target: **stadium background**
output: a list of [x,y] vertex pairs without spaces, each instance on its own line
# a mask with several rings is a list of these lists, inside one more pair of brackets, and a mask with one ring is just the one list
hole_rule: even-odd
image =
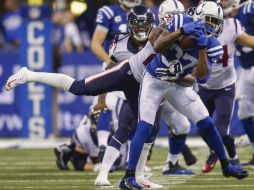
[[[99,7],[106,4],[118,3],[118,0],[88,0],[84,1],[70,0],[56,0],[52,1],[46,0],[30,0],[26,1],[10,0],[0,1],[0,90],[0,137],[46,138],[53,136],[62,137],[70,136],[84,114],[88,113],[90,105],[92,101],[92,97],[79,97],[38,84],[30,84],[10,92],[4,91],[4,84],[8,77],[20,67],[26,66],[35,71],[60,72],[68,74],[75,78],[80,79],[101,71],[101,63],[94,55],[89,48],[91,38],[94,30],[96,14]],[[82,42],[81,48],[78,44],[70,43],[66,45],[63,33],[64,27],[70,21],[78,27]],[[242,127],[237,117],[237,104],[236,104],[233,118],[231,126],[231,133],[234,135],[239,135],[243,133]],[[71,14],[71,19],[66,23],[59,23],[54,20],[54,16],[58,14],[62,15]],[[161,1],[145,0],[144,3],[150,7],[157,17],[157,12],[158,6]],[[183,0],[184,5],[188,7],[195,5],[198,1],[190,0]],[[163,136],[167,135],[167,129],[163,124],[159,135]],[[196,127],[192,126],[191,131],[191,135],[196,135]],[[6,6],[6,2],[12,3]]]

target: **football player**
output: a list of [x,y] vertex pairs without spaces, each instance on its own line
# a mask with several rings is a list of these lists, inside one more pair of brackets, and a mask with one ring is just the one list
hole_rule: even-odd
[[[253,94],[254,88],[254,67],[253,58],[254,52],[253,48],[250,48],[239,45],[237,47],[237,51],[241,66],[240,70],[240,74],[236,85],[237,87],[236,95],[238,102],[239,107],[238,112],[238,116],[249,139],[254,149],[254,92]],[[230,0],[231,3],[228,9],[231,10],[233,9],[231,16],[235,16],[233,15],[237,13],[236,18],[240,20],[241,25],[245,28],[245,32],[248,34],[254,35],[254,1],[248,1],[237,6],[238,1],[234,1]],[[245,163],[245,165],[254,165],[254,152],[251,159],[248,163]]]
[[[235,94],[235,90],[236,72],[234,66],[235,44],[238,44],[252,48],[254,48],[254,38],[244,32],[238,20],[233,18],[229,17],[233,10],[233,7],[239,6],[239,0],[222,0],[222,4],[224,13],[224,25],[222,33],[218,38],[219,42],[223,45],[223,50],[224,52],[222,61],[214,64],[213,63],[209,80],[204,84],[200,84],[199,89],[199,94],[202,100],[207,108],[211,117],[214,111],[216,112],[216,117],[215,124],[221,136],[226,149],[230,158],[230,163],[238,165],[240,164],[236,150],[234,139],[229,133],[229,128],[234,106]],[[212,151],[208,158],[203,168],[203,172],[210,172],[214,167],[218,159],[217,155]]]
[[[208,1],[200,4],[196,9],[194,17],[195,21],[190,17],[180,14],[176,14],[167,19],[167,32],[163,32],[161,36],[155,41],[154,46],[156,52],[160,52],[147,67],[143,76],[139,98],[139,122],[134,136],[131,143],[129,156],[128,169],[120,184],[120,188],[125,189],[139,189],[149,186],[135,174],[136,167],[139,160],[139,156],[144,143],[151,133],[156,113],[154,110],[157,110],[162,100],[165,99],[179,111],[191,119],[208,140],[210,146],[214,149],[220,160],[223,175],[227,177],[232,176],[241,179],[247,177],[248,173],[246,170],[232,165],[228,162],[221,138],[212,121],[207,110],[198,95],[189,87],[185,87],[175,84],[176,80],[180,79],[187,74],[193,73],[199,83],[205,83],[209,76],[210,68],[210,64],[215,63],[221,60],[223,52],[222,47],[215,36],[223,27],[223,10],[217,3]],[[198,48],[190,49],[182,49],[178,40],[184,34],[189,35],[196,40]]]
[[[114,5],[104,6],[98,10],[96,21],[97,26],[93,35],[91,43],[91,49],[95,55],[107,65],[111,61],[108,53],[110,43],[113,41],[114,37],[117,33],[127,33],[127,14],[130,9],[135,6],[141,4],[141,0],[119,0],[120,5]],[[100,157],[103,157],[108,140],[110,132],[110,126],[107,122],[103,125],[97,126],[98,137],[100,149]],[[110,120],[107,107],[111,105],[106,105],[105,100],[106,94],[103,94],[98,97],[98,103],[94,107],[94,112],[99,112],[102,110],[104,110],[101,115],[102,119],[106,121]],[[112,93],[107,96],[122,96],[118,93]]]
[[[58,146],[54,149],[56,157],[56,162],[59,169],[64,170],[69,170],[68,163],[70,160],[73,166],[76,171],[97,171],[100,167],[99,159],[99,155],[98,140],[96,132],[97,124],[98,120],[96,119],[95,115],[91,114],[90,116],[85,116],[81,121],[79,127],[75,131],[72,137],[70,145],[65,144]],[[115,167],[120,168],[124,168],[126,163],[127,155],[127,145],[121,147],[121,155]]]

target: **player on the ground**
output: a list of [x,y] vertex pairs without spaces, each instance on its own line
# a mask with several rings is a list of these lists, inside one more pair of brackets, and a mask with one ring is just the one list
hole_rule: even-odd
[[[100,167],[99,158],[99,153],[97,133],[97,122],[100,122],[96,116],[91,113],[90,116],[85,116],[81,121],[79,127],[75,131],[71,139],[71,143],[67,145],[68,144],[63,144],[58,146],[54,149],[57,160],[56,161],[58,168],[62,170],[69,170],[68,163],[70,160],[73,166],[76,171],[98,171]],[[115,166],[119,169],[121,168],[125,168],[126,161],[127,157],[127,145],[121,147],[121,155]]]
[[[239,1],[231,0],[230,2],[227,0],[222,0],[222,4],[224,13],[224,27],[222,33],[218,38],[219,42],[223,45],[224,54],[221,62],[213,64],[209,80],[204,84],[200,84],[199,89],[199,94],[202,100],[207,108],[209,112],[210,116],[216,111],[216,117],[215,124],[221,136],[226,149],[230,158],[229,162],[232,164],[239,165],[240,164],[236,150],[234,139],[229,133],[229,128],[232,115],[234,107],[235,95],[235,90],[236,72],[234,66],[235,43],[252,48],[254,48],[254,37],[249,35],[244,32],[238,20],[233,18],[229,17],[233,9],[229,9],[239,5]],[[216,155],[212,149],[211,152],[203,168],[203,172],[210,172],[214,167],[218,159],[217,155]]]
[[[162,172],[164,175],[175,174],[183,175],[194,174],[193,170],[188,170],[184,168],[178,164],[178,160],[181,152],[182,152],[187,165],[191,165],[195,163],[196,159],[190,151],[187,145],[185,145],[185,142],[190,129],[190,124],[189,120],[185,116],[180,113],[171,105],[167,102],[165,102],[162,109],[162,118],[168,126],[169,130],[169,138],[168,142],[169,146],[169,150],[166,162],[163,167]],[[176,0],[166,0],[162,2],[159,8],[158,17],[161,22],[164,22],[164,17],[167,15],[179,13],[184,13],[185,9],[183,5],[180,1]]]
[[[66,144],[58,146],[54,149],[55,154],[57,159],[56,163],[59,169],[63,170],[67,170],[69,169],[67,165],[68,161],[71,159],[73,165],[77,165],[82,167],[75,167],[76,170],[83,170],[82,164],[78,164],[83,162],[82,160],[86,161],[86,156],[82,156],[84,152],[82,148],[86,149],[85,152],[90,154],[91,150],[97,159],[92,159],[97,162],[101,162],[100,153],[98,148],[93,149],[88,147],[98,147],[97,126],[105,124],[105,120],[99,115],[106,114],[101,112],[99,114],[92,111],[94,104],[92,104],[90,108],[90,113],[89,118],[86,114],[83,118],[78,127],[75,131],[73,136],[71,138],[70,144]],[[107,96],[106,101],[109,110],[112,110],[112,117],[109,117],[111,121],[107,121],[111,127],[110,126],[111,135],[117,130],[118,126],[118,119],[123,107],[125,100],[122,99],[116,96]],[[80,160],[76,159],[74,163],[73,160],[76,154],[81,156],[76,156],[76,158],[80,158]],[[97,102],[96,97],[93,102],[95,103]],[[87,130],[89,127],[90,131]],[[89,151],[87,152],[87,148]],[[114,108],[117,107],[117,109]],[[77,151],[74,150],[77,149]]]
[[[139,157],[141,151],[144,143],[149,136],[153,127],[156,112],[161,102],[165,99],[179,111],[191,119],[197,126],[201,132],[205,134],[210,146],[214,149],[220,160],[223,175],[227,177],[232,176],[241,179],[247,177],[248,173],[244,169],[233,166],[228,162],[221,138],[212,121],[207,110],[198,95],[189,87],[185,87],[175,84],[176,80],[188,74],[193,72],[198,82],[202,83],[206,82],[210,71],[210,64],[215,63],[221,60],[223,51],[221,46],[214,35],[223,28],[223,10],[217,3],[211,2],[203,2],[196,9],[194,17],[196,21],[194,23],[192,18],[181,14],[177,14],[168,19],[167,26],[167,32],[165,32],[158,38],[154,44],[155,50],[163,55],[157,54],[155,58],[147,67],[142,80],[139,102],[139,121],[136,132],[132,140],[130,150],[128,168],[125,175],[120,184],[120,189],[140,189],[146,186],[135,172]],[[184,29],[185,33],[190,34],[196,41],[198,48],[190,49],[182,49],[178,40],[182,35],[182,26],[193,25],[194,30],[189,31]],[[205,21],[205,25],[199,19]]]
[[[254,149],[254,89],[254,61],[253,63],[254,49],[250,48],[239,45],[237,47],[237,55],[239,58],[241,67],[240,70],[240,74],[236,84],[236,95],[238,102],[239,109],[238,110],[238,116],[243,126],[245,132],[248,136],[248,137]],[[244,28],[247,34],[254,35],[254,1],[248,1],[244,3],[238,5],[239,1],[235,0],[230,0],[224,2],[229,2],[228,11],[231,12],[231,16],[236,16],[236,17]],[[244,163],[244,165],[250,165],[254,166],[254,152],[251,159],[248,163]]]

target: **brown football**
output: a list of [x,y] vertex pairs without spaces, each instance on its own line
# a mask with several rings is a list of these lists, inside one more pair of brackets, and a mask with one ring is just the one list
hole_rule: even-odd
[[182,36],[180,40],[180,44],[183,49],[192,49],[197,47],[197,45],[196,41],[188,36]]

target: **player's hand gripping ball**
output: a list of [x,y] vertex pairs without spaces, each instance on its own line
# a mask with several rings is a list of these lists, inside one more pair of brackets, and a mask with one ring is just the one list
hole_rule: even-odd
[[197,44],[196,40],[193,39],[189,36],[185,36],[185,35],[181,37],[180,40],[180,44],[181,48],[187,50],[185,49],[190,49],[197,48]]

